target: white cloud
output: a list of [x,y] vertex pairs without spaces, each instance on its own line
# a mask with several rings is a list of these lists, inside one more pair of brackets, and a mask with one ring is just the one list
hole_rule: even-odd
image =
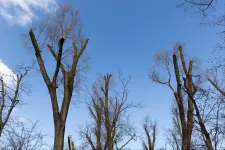
[[37,10],[41,12],[49,13],[56,9],[57,7],[57,5],[56,0],[0,0],[0,17],[1,17],[7,22],[11,25],[21,25],[23,26],[28,24],[31,23],[33,18],[36,17],[35,14],[34,9],[35,11]]
[[10,68],[2,62],[1,58],[0,61],[0,77],[2,77],[5,84],[9,86],[15,84],[15,80],[13,79],[16,79],[16,76]]

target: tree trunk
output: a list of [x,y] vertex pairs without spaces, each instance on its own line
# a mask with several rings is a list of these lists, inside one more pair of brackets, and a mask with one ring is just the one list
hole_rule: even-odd
[[0,137],[1,137],[3,129],[3,126],[1,122],[0,124]]
[[182,150],[190,150],[187,148],[188,146],[186,135],[183,137],[182,138]]
[[[188,97],[188,105],[187,120],[188,120],[187,123],[187,149],[190,150],[191,148],[191,142],[193,127],[193,118],[194,106],[192,100],[191,101],[190,97]],[[188,88],[187,90],[190,92],[193,92],[193,87],[192,74],[192,65],[189,65],[189,68],[191,68],[191,69],[189,69],[188,68],[188,72],[186,76],[187,76]],[[191,62],[190,64],[192,64]],[[194,96],[194,93],[193,94]]]
[[65,130],[65,126],[64,126],[60,124],[58,126],[57,124],[55,128],[54,139],[54,150],[63,150],[64,146],[64,138]]

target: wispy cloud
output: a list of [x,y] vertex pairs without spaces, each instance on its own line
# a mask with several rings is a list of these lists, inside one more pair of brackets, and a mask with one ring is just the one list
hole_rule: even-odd
[[7,65],[3,63],[1,59],[0,60],[0,77],[2,77],[5,84],[9,86],[15,84],[15,82],[16,76],[13,72]]
[[57,7],[57,5],[56,0],[0,0],[0,17],[4,20],[11,25],[21,25],[23,26],[28,24],[31,23],[33,18],[36,17],[37,17],[34,11],[49,13],[56,9]]

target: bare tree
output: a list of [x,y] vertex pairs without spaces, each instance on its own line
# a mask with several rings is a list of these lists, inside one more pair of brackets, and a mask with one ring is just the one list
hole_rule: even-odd
[[[182,146],[182,150],[187,150],[191,149],[191,140],[194,123],[194,108],[195,110],[197,119],[199,123],[201,130],[202,133],[205,139],[205,143],[207,148],[211,150],[213,149],[210,136],[207,130],[203,121],[200,113],[199,108],[195,100],[195,96],[198,91],[198,90],[193,80],[194,76],[192,71],[193,69],[193,60],[190,60],[186,66],[186,61],[183,53],[182,46],[179,44],[175,46],[175,51],[172,56],[173,56],[173,59],[171,60],[167,53],[162,53],[158,54],[156,58],[157,58],[158,64],[163,65],[163,66],[166,70],[168,74],[168,80],[165,81],[161,79],[157,73],[153,70],[150,74],[150,78],[151,78],[153,82],[155,82],[166,85],[171,89],[175,97],[178,108],[179,116],[181,124]],[[174,72],[176,83],[176,91],[173,87],[171,81],[172,80],[171,75],[172,77],[170,70],[170,63],[172,63],[174,68]],[[187,106],[185,106],[185,102],[184,100],[186,94],[187,100]],[[181,77],[182,76],[183,81],[182,83]],[[179,62],[180,59],[180,64]]]
[[[171,89],[175,97],[178,108],[179,115],[181,123],[182,143],[182,150],[190,149],[191,142],[191,138],[193,126],[193,110],[194,112],[193,103],[192,104],[191,100],[188,100],[188,109],[187,113],[186,114],[183,97],[182,83],[180,79],[180,71],[178,67],[177,60],[177,58],[175,54],[173,56],[173,62],[170,58],[169,53],[165,52],[161,52],[156,55],[156,63],[159,65],[163,65],[163,66],[166,70],[168,74],[168,79],[165,81],[161,80],[159,76],[155,70],[152,70],[150,74],[149,75],[153,82],[154,82],[166,85]],[[174,69],[176,81],[176,90],[172,87],[171,80],[172,80],[170,64],[173,63],[174,63]],[[183,59],[183,63],[182,64],[186,74],[188,74],[188,71],[186,65]],[[190,83],[190,88],[192,88],[192,86]],[[187,114],[187,121],[186,118],[185,114],[186,115]],[[181,52],[181,56],[183,55]]]
[[146,117],[145,120],[144,125],[143,123],[143,128],[145,132],[146,138],[147,136],[147,145],[143,139],[143,146],[144,150],[153,150],[155,149],[156,135],[156,124],[154,124],[150,123],[149,118],[150,117]]
[[18,66],[17,70],[14,70],[19,74],[14,74],[12,71],[12,74],[1,74],[0,77],[0,94],[1,92],[0,99],[0,138],[5,126],[6,126],[11,116],[13,110],[20,102],[22,105],[22,101],[19,99],[22,97],[20,97],[23,92],[28,92],[27,88],[24,85],[23,81],[24,79],[31,67]]
[[[119,76],[119,80],[122,86],[121,91],[114,90],[113,92],[111,79],[112,75],[107,74],[103,77],[101,77],[100,81],[95,83],[93,86],[93,92],[88,92],[90,96],[90,100],[88,104],[88,108],[91,116],[95,122],[93,126],[89,125],[82,133],[92,150],[111,150],[115,149],[120,150],[124,149],[125,147],[130,141],[135,139],[135,134],[133,128],[127,119],[128,119],[129,114],[127,114],[129,109],[138,106],[138,105],[128,102],[128,91],[127,87],[130,81],[130,78],[127,80],[124,79],[120,73]],[[123,139],[128,140],[122,144],[118,144],[125,140]]]
[[218,27],[222,30],[219,34],[221,38],[221,42],[218,42],[216,48],[220,50],[221,51],[214,51],[213,59],[212,57],[209,61],[209,62],[213,62],[213,67],[207,71],[206,76],[207,79],[212,86],[224,96],[225,96],[225,91],[223,86],[224,80],[223,75],[224,77],[225,59],[224,55],[225,43],[225,32],[224,28],[225,24],[225,14],[224,9],[220,9],[220,6],[224,7],[225,3],[223,0],[183,0],[183,2],[177,6],[183,8],[186,10],[190,11],[194,11],[194,13],[199,14],[205,19],[202,24],[205,25],[209,26]]
[[[22,121],[17,118],[6,128],[7,129],[3,132],[3,136],[1,140],[0,141],[1,146],[0,147],[3,150],[39,150],[43,149],[45,145],[46,145],[44,141],[44,137],[46,137],[46,135],[42,133],[37,131],[37,122],[33,123],[31,120],[27,119],[26,119]],[[28,121],[30,124],[29,126],[27,123]]]
[[[53,117],[54,123],[54,150],[62,150],[64,146],[64,138],[66,122],[69,108],[72,97],[75,87],[78,87],[77,77],[79,76],[78,72],[82,71],[86,68],[80,68],[80,64],[84,64],[82,57],[84,51],[88,43],[88,39],[83,39],[81,32],[81,25],[77,10],[73,10],[69,4],[66,4],[61,7],[58,10],[53,16],[42,24],[39,29],[35,28],[30,29],[29,34],[30,41],[25,39],[27,46],[33,50],[35,54],[38,64],[41,73],[49,92],[50,97],[52,106]],[[49,73],[51,69],[47,70],[46,64],[44,61],[43,55],[45,48],[51,53],[53,58],[55,61],[55,66],[53,76],[51,79]],[[60,95],[59,90],[61,86],[63,95],[62,100],[62,105],[60,106],[58,105],[60,97],[57,97]],[[35,31],[37,32],[35,36]]]

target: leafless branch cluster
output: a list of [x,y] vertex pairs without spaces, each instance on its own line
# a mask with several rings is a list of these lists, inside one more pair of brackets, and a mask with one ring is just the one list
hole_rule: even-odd
[[179,7],[184,8],[185,11],[192,10],[193,10],[195,14],[200,14],[204,19],[208,19],[203,21],[202,25],[216,26],[221,28],[221,33],[220,31],[219,35],[221,39],[221,42],[218,42],[217,45],[217,49],[224,50],[225,46],[225,33],[224,29],[225,23],[225,17],[224,10],[220,11],[220,6],[224,6],[224,4],[225,4],[223,0],[181,0],[184,1],[176,6]]
[[184,0],[182,3],[177,5],[177,7],[184,7],[184,8],[186,11],[190,9],[195,9],[195,8],[197,9],[197,13],[199,13],[199,12],[203,14],[201,15],[205,16],[207,13],[208,12],[211,10],[215,10],[215,5],[217,4],[217,0]]
[[25,85],[23,81],[31,67],[19,66],[18,66],[17,70],[14,71],[18,73],[17,74],[11,73],[13,74],[1,74],[0,77],[0,94],[1,92],[0,99],[0,137],[2,133],[4,129],[4,128],[7,124],[12,114],[13,109],[19,104],[22,104],[22,100],[20,99],[23,92],[24,93],[28,93],[29,91],[29,90]]
[[10,149],[17,150],[40,150],[46,146],[45,141],[44,143],[44,138],[46,135],[40,132],[37,132],[37,127],[38,129],[37,122],[33,123],[30,119],[26,119],[22,121],[17,118],[12,121],[14,122],[10,124],[3,133],[3,135],[1,139],[0,140],[0,148],[3,150],[12,150]]
[[[129,109],[139,106],[136,104],[128,102],[128,85],[131,79],[125,80],[120,72],[119,74],[119,80],[121,85],[121,91],[113,90],[111,85],[112,85],[111,79],[112,75],[108,74],[100,78],[99,82],[97,82],[93,85],[92,92],[88,92],[90,99],[88,102],[88,107],[91,117],[94,121],[94,125],[89,125],[83,130],[81,134],[93,150],[111,150],[115,149],[119,150],[124,148],[130,141],[135,139],[135,134],[134,130],[132,126],[129,122],[129,116],[127,113]],[[126,141],[122,143],[125,139]]]

